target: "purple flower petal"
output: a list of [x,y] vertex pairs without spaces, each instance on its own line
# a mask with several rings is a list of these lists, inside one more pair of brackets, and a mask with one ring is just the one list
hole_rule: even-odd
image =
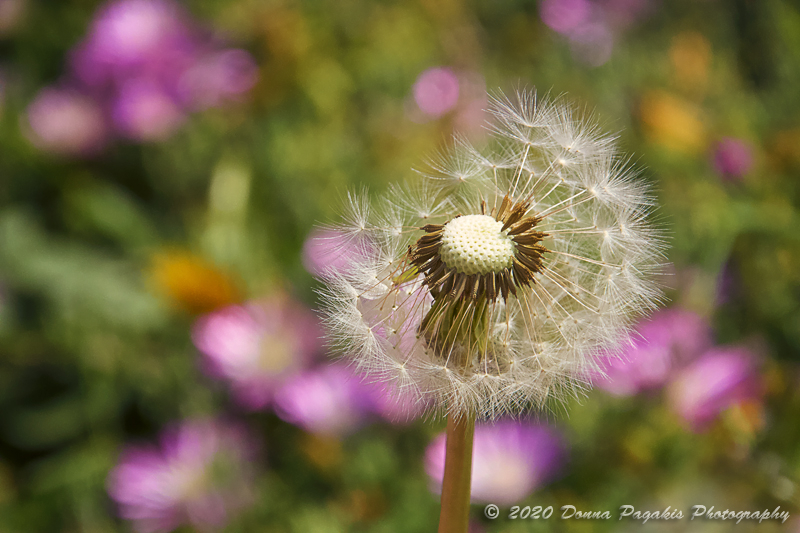
[[120,134],[135,140],[148,141],[156,141],[163,140],[174,132],[185,120],[185,116],[178,104],[160,85],[149,79],[137,79],[126,82],[120,89],[118,97],[113,107],[113,120]]
[[346,434],[358,428],[366,419],[370,411],[370,399],[359,377],[355,375],[346,367],[339,365],[327,365],[304,373],[292,379],[276,392],[275,400],[276,412],[280,418],[290,423],[297,425],[310,432],[334,435]]
[[601,362],[601,368],[606,375],[595,380],[595,384],[610,393],[619,396],[628,396],[663,386],[676,368],[680,368],[698,356],[712,344],[710,327],[706,320],[693,312],[679,309],[666,309],[654,313],[652,317],[638,325],[630,345],[621,356],[607,356]]
[[713,165],[717,173],[724,179],[730,181],[735,181],[739,180],[751,170],[753,163],[753,158],[752,147],[743,140],[729,137],[725,137],[717,144],[713,154]]
[[[563,440],[555,430],[546,426],[513,421],[504,421],[494,425],[480,424],[476,425],[473,444],[471,495],[472,502],[488,502],[506,506],[521,500],[554,478],[565,464],[566,454]],[[440,492],[444,471],[446,440],[445,434],[440,434],[427,448],[425,458],[425,468],[436,490]]]
[[570,34],[588,21],[591,15],[591,4],[586,0],[543,0],[540,5],[540,15],[544,23],[549,27],[555,31],[562,34]]
[[704,354],[700,359],[680,373],[670,385],[669,392],[669,402],[672,407],[694,431],[701,431],[706,428],[727,408],[743,402],[759,400],[763,393],[755,355],[746,348],[734,346],[715,347]]
[[133,522],[136,530],[145,533],[170,531],[183,524],[190,524],[199,529],[219,528],[227,521],[230,512],[249,504],[252,499],[252,463],[255,447],[247,432],[240,426],[225,422],[207,420],[185,422],[163,432],[161,447],[132,447],[123,452],[117,465],[110,473],[107,482],[108,494],[118,503],[120,516]]
[[202,317],[196,323],[193,330],[193,340],[195,345],[204,355],[205,368],[211,376],[228,381],[239,404],[250,409],[262,409],[271,403],[276,389],[288,379],[302,371],[313,359],[321,349],[322,332],[315,316],[307,309],[285,297],[280,296],[259,302],[252,302],[245,306],[231,306]]

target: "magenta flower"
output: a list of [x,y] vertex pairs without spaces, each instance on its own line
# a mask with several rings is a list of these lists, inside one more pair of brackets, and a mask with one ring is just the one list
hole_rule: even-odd
[[[230,101],[238,100],[254,86],[258,77],[257,65],[250,54],[243,50],[221,48],[209,34],[198,27],[178,3],[168,0],[117,0],[109,3],[98,11],[85,38],[71,51],[68,76],[73,84],[74,99],[80,98],[83,106],[80,110],[85,116],[89,107],[95,111],[96,129],[102,130],[99,139],[106,139],[110,130],[121,136],[138,141],[160,141],[171,135],[181,126],[192,111],[221,106]],[[87,153],[69,144],[82,146],[89,143],[83,130],[73,138],[63,134],[51,123],[60,124],[61,120],[37,118],[37,122],[46,123],[49,136],[36,145],[71,155]],[[32,104],[29,115],[39,114]],[[98,151],[96,142],[88,152]],[[58,142],[50,141],[49,137],[57,137]]]
[[751,145],[740,139],[725,137],[717,144],[713,154],[713,165],[717,173],[724,179],[728,181],[738,181],[751,170],[753,163],[753,155]]
[[184,422],[163,432],[160,441],[160,447],[146,446],[131,447],[123,452],[117,465],[109,474],[106,485],[111,498],[117,502],[121,517],[132,521],[135,529],[142,533],[170,531],[186,523],[201,531],[216,531],[222,528],[233,514],[253,500],[252,479],[255,446],[243,427],[229,423],[207,420]]
[[554,31],[565,35],[569,35],[579,30],[590,19],[592,11],[592,4],[587,0],[543,0],[540,5],[540,15],[543,22]]
[[275,393],[275,408],[277,415],[285,421],[298,426],[309,432],[333,435],[341,435],[349,433],[361,426],[369,416],[372,406],[371,399],[359,376],[355,375],[349,368],[338,364],[320,366],[294,377]]
[[451,126],[461,134],[475,141],[485,135],[484,125],[487,119],[487,110],[489,105],[484,78],[479,73],[471,71],[455,71],[446,67],[437,67],[426,70],[420,74],[412,88],[411,95],[406,104],[407,117],[413,122],[422,123],[448,115]]
[[148,79],[137,79],[128,82],[121,86],[116,100],[113,105],[112,116],[117,130],[121,134],[132,139],[146,141],[156,141],[165,139],[173,133],[185,120],[185,115],[174,99],[157,84]]
[[591,66],[600,66],[610,58],[614,44],[614,36],[608,21],[607,14],[603,8],[604,4],[598,4],[585,0],[544,0],[540,5],[540,14],[544,23],[552,29],[568,38],[573,52],[573,56]]
[[192,337],[195,345],[204,356],[204,366],[210,375],[229,382],[234,397],[240,405],[255,410],[264,408],[272,402],[274,393],[284,382],[304,369],[322,349],[320,327],[316,318],[310,311],[287,298],[278,296],[267,300],[228,307],[200,318],[194,326]]
[[178,5],[165,0],[119,0],[109,3],[98,11],[85,40],[76,47],[72,54],[71,66],[78,78],[89,87],[99,88],[125,81],[132,76],[136,77],[160,75],[173,77],[189,64],[197,51],[198,43],[188,22],[188,18]]
[[737,346],[724,346],[711,349],[692,365],[682,371],[669,386],[668,397],[672,409],[679,414],[693,431],[701,431],[706,428],[727,408],[746,402],[760,400],[763,392],[755,355],[746,348]]
[[602,1],[582,0],[543,0],[540,4],[540,15],[543,22],[554,31],[564,36],[569,40],[574,57],[591,66],[599,66],[606,62],[611,56],[617,35],[633,23],[642,19],[652,11],[654,4],[653,0],[606,0]]
[[[488,502],[504,506],[519,502],[541,486],[554,479],[566,462],[566,450],[562,438],[554,429],[547,426],[514,421],[503,421],[494,425],[476,424],[474,437],[471,490],[472,502]],[[432,482],[435,491],[440,491],[444,471],[445,453],[445,434],[441,434],[435,438],[426,451],[425,460],[425,469]]]
[[420,110],[426,114],[435,117],[441,116],[454,108],[458,102],[459,94],[459,80],[455,73],[448,68],[438,67],[426,70],[419,76],[413,87],[413,93],[415,101]]
[[629,345],[621,356],[606,356],[601,362],[601,368],[606,376],[596,378],[595,385],[616,396],[628,396],[659,387],[665,384],[675,369],[681,367],[698,356],[712,344],[710,326],[704,318],[690,311],[672,308],[657,311],[648,319],[638,325]]

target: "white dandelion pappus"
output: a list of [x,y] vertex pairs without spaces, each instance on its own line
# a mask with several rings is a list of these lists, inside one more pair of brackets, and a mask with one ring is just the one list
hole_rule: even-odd
[[513,100],[500,95],[491,100],[493,144],[481,152],[457,137],[454,150],[422,176],[421,183],[395,188],[373,205],[362,195],[351,195],[345,223],[333,228],[359,247],[349,265],[327,281],[323,297],[331,340],[363,373],[405,395],[414,395],[420,403],[446,413],[492,419],[544,404],[583,387],[597,368],[598,355],[616,350],[626,338],[633,319],[653,309],[661,295],[651,276],[659,270],[663,243],[646,219],[653,205],[645,187],[616,152],[614,138],[603,134],[560,100],[538,100],[533,92],[522,92]]

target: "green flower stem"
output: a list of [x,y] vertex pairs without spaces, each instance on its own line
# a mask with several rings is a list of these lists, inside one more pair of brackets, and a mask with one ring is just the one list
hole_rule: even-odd
[[468,529],[473,441],[475,422],[474,417],[461,416],[457,417],[451,414],[447,419],[446,442],[446,453],[445,466],[441,497],[441,509],[438,533],[466,533]]

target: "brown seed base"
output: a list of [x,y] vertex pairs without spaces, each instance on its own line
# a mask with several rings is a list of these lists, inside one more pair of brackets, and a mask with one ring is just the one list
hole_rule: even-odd
[[[514,204],[507,194],[495,212],[494,208],[487,214],[504,223],[502,230],[507,232],[514,242],[515,252],[512,266],[497,272],[467,275],[447,266],[440,257],[441,239],[445,224],[429,224],[420,228],[426,233],[407,251],[408,262],[416,267],[425,277],[425,283],[436,301],[447,294],[453,300],[469,300],[476,301],[484,298],[489,302],[493,302],[500,296],[507,300],[509,294],[516,295],[517,289],[535,283],[534,275],[542,270],[543,254],[548,251],[540,242],[548,235],[534,229],[541,219],[535,216],[524,216],[530,206],[530,201],[525,201]],[[486,203],[482,202],[482,214],[486,215]]]

